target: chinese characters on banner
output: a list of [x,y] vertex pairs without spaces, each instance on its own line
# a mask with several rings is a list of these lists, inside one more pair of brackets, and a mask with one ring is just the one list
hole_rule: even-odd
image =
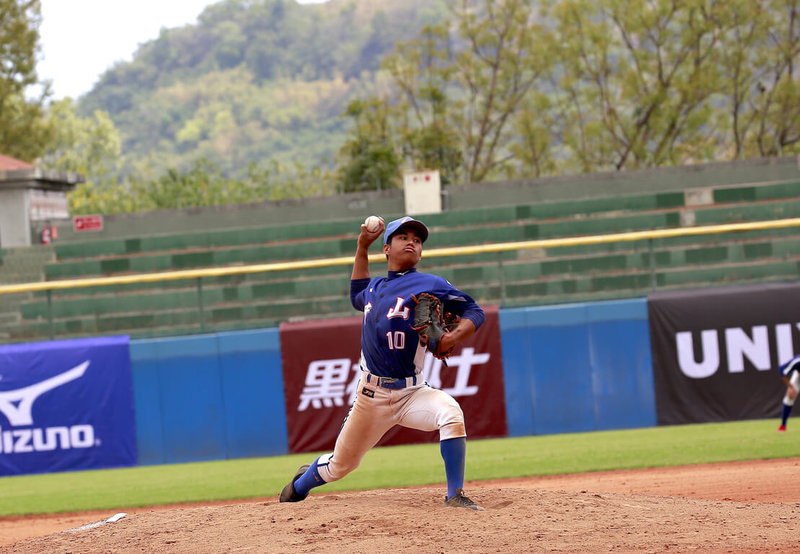
[[[361,317],[357,317],[282,324],[280,328],[284,385],[290,453],[331,450],[342,423],[353,401],[359,372]],[[486,308],[486,321],[477,334],[457,348],[446,365],[428,353],[423,370],[424,378],[430,386],[443,389],[457,400],[464,411],[468,436],[474,438],[506,436],[507,431],[498,309],[494,306]],[[384,436],[378,445],[390,445],[437,441],[438,433],[395,427]]]

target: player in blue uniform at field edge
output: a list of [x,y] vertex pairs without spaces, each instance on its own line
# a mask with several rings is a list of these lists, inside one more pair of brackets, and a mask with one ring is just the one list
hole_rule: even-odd
[[[441,390],[433,388],[423,381],[422,372],[426,351],[418,333],[413,329],[415,302],[411,296],[427,291],[442,300],[444,309],[461,317],[458,326],[440,338],[438,354],[448,353],[457,344],[472,336],[485,320],[485,313],[471,297],[455,288],[443,278],[418,272],[416,268],[429,232],[423,223],[410,217],[404,217],[386,224],[381,218],[379,228],[371,232],[363,224],[359,235],[351,279],[351,301],[354,308],[364,312],[361,343],[361,374],[356,398],[341,428],[332,453],[321,456],[310,465],[302,465],[280,494],[280,502],[304,501],[312,488],[340,479],[358,467],[363,457],[395,424],[426,431],[438,430],[447,483],[446,506],[481,509],[463,493],[466,447],[466,433],[463,413],[456,400]],[[385,229],[383,250],[388,262],[388,275],[370,279],[368,249]]]
[[787,386],[787,390],[782,402],[782,419],[778,431],[782,432],[786,431],[786,424],[800,388],[800,355],[798,355],[778,367],[783,380]]

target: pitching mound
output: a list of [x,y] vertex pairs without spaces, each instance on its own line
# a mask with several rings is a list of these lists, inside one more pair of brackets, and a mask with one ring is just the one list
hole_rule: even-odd
[[[274,498],[236,503],[165,508],[132,509],[118,521],[78,531],[67,531],[114,515],[83,514],[83,519],[45,536],[20,540],[8,546],[8,552],[177,552],[184,553],[251,552],[368,553],[389,551],[426,552],[534,552],[555,551],[607,553],[611,551],[744,552],[795,553],[800,549],[800,486],[797,482],[800,459],[766,461],[538,478],[497,482],[470,482],[467,491],[470,497],[486,509],[480,512],[443,507],[443,486],[340,493],[316,493],[298,504],[280,504]],[[14,520],[0,520],[0,528],[6,528]],[[38,518],[18,520],[36,523]]]

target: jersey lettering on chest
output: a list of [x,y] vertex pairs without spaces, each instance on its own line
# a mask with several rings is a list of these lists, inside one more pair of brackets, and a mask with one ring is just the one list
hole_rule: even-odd
[[400,317],[406,321],[409,317],[410,311],[409,307],[402,307],[405,299],[401,297],[397,297],[395,306],[391,307],[388,311],[386,317],[389,319],[397,317]]

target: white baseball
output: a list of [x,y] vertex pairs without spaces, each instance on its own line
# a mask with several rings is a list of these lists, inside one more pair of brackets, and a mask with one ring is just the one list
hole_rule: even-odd
[[379,229],[380,225],[380,218],[373,215],[366,218],[364,222],[365,228],[366,226],[367,231],[371,232],[375,232]]

